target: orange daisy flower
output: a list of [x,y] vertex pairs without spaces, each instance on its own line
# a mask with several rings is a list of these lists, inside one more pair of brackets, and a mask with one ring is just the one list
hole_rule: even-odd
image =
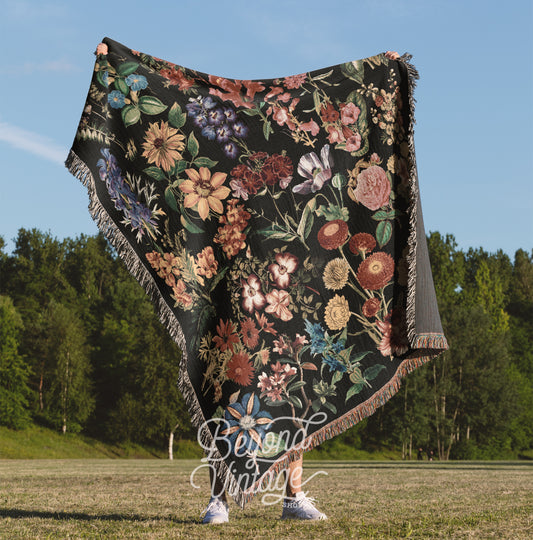
[[173,167],[176,161],[182,159],[182,155],[180,152],[185,148],[184,135],[180,134],[177,129],[170,127],[167,122],[161,121],[159,124],[151,123],[145,135],[145,141],[142,146],[144,150],[142,155],[147,158],[148,163],[153,163],[167,172]]
[[189,178],[181,183],[178,187],[186,194],[183,205],[187,208],[197,206],[197,210],[202,220],[205,220],[208,216],[210,209],[220,214],[223,214],[223,206],[221,200],[227,198],[231,191],[230,188],[222,185],[226,178],[227,174],[220,172],[216,172],[212,175],[207,167],[200,167],[199,171],[192,169],[185,169],[185,172]]

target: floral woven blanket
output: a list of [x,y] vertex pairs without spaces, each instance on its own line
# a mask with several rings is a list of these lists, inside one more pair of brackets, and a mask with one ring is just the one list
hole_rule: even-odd
[[150,296],[162,321],[182,351],[181,370],[176,376],[208,460],[241,506],[305,451],[340,433],[375,411],[398,390],[401,378],[448,347],[440,321],[428,257],[419,194],[413,138],[415,70],[407,54],[395,61],[383,54],[291,76],[254,80],[238,80],[203,73],[130,49],[106,37],[96,50],[96,61],[86,103],[66,165],[88,188],[91,215],[132,273]]

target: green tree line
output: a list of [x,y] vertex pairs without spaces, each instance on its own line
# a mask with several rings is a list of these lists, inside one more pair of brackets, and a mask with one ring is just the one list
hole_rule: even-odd
[[[65,432],[81,432],[112,443],[132,442],[165,447],[171,437],[194,439],[196,435],[177,387],[178,370],[181,353],[159,321],[148,298],[101,235],[59,239],[38,230],[19,229],[12,254],[7,254],[0,236],[0,424],[18,430],[34,423]],[[513,262],[502,250],[492,255],[481,249],[459,250],[453,237],[433,233],[427,238],[443,327],[451,346],[450,350],[405,378],[399,393],[373,415],[335,439],[362,449],[401,447],[403,457],[410,457],[419,447],[432,448],[440,459],[506,457],[533,448],[533,253],[517,250]]]

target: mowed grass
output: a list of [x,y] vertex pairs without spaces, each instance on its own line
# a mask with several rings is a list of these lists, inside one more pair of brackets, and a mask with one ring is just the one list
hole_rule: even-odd
[[250,539],[415,538],[488,538],[529,539],[533,537],[533,464],[526,462],[341,462],[305,461],[305,479],[310,479],[304,488],[317,500],[317,505],[330,519],[324,522],[289,522],[280,520],[281,504],[264,505],[259,494],[242,510],[230,501],[230,523],[220,525],[202,526],[200,515],[208,500],[209,485],[207,471],[203,469],[193,477],[201,489],[194,489],[190,480],[192,471],[202,463],[198,460],[126,460],[95,459],[91,460],[0,460],[0,538],[154,538]]

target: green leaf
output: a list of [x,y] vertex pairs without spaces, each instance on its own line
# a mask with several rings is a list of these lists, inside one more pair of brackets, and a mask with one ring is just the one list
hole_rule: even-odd
[[160,168],[153,166],[152,166],[143,170],[144,173],[153,178],[157,180],[162,180],[166,178],[165,174]]
[[372,366],[371,366],[364,371],[363,373],[363,377],[367,380],[372,380],[376,378],[377,376],[385,367],[384,365],[377,364]]
[[217,273],[213,279],[212,284],[211,282],[210,292],[212,292],[216,287],[220,281],[224,276],[226,273],[229,267],[226,266],[219,271]]
[[318,114],[320,114],[321,108],[321,104],[319,95],[318,90],[315,90],[313,93],[313,100],[315,109]]
[[186,114],[182,112],[181,108],[176,101],[172,106],[169,112],[169,124],[176,128],[181,128],[185,124],[186,120]]
[[292,384],[287,387],[287,391],[290,392],[298,390],[300,388],[301,388],[306,385],[306,382],[304,381],[298,381]]
[[273,457],[286,450],[286,445],[285,440],[276,433],[272,432],[268,432],[263,440],[261,449],[256,453],[260,457],[269,458]]
[[168,107],[162,103],[159,99],[153,96],[141,96],[139,99],[139,109],[144,113],[150,115],[155,115],[161,113]]
[[333,72],[333,70],[331,70],[326,73],[316,76],[312,78],[313,81],[317,81],[322,80],[330,76]]
[[263,125],[263,133],[266,140],[268,140],[271,133],[273,132],[272,127],[270,121],[265,121]]
[[316,207],[316,197],[314,197],[310,200],[309,200],[304,209],[297,230],[298,235],[305,240],[308,236],[312,228],[314,221],[313,213]]
[[292,241],[297,237],[293,234],[288,232],[269,229],[261,229],[256,232],[268,238],[273,239],[288,241]]
[[138,63],[134,62],[124,62],[118,66],[117,73],[123,77],[127,77],[129,75],[134,73],[137,69],[139,65]]
[[360,393],[364,386],[364,382],[352,385],[346,394],[345,402],[346,402],[354,395]]
[[301,366],[302,369],[311,370],[317,371],[318,369],[316,365],[310,362],[304,362]]
[[380,221],[376,229],[376,238],[381,248],[382,247],[387,244],[390,239],[392,235],[392,225],[390,221]]
[[326,401],[324,404],[324,406],[328,409],[334,414],[338,413],[336,408],[333,404]]
[[115,79],[114,84],[115,88],[121,92],[126,96],[129,92],[129,88],[124,79],[123,79],[117,78],[119,79]]
[[255,108],[245,108],[239,111],[249,116],[251,116],[260,115],[261,113],[259,109]]
[[[187,214],[183,213],[182,213],[180,217],[180,220],[183,226],[188,230],[193,233],[200,233],[205,232],[204,230],[199,227],[188,218]],[[165,195],[166,197],[166,192]]]
[[279,407],[285,405],[287,402],[285,400],[277,401],[271,401],[270,399],[266,399],[265,402],[266,405],[270,407]]
[[339,371],[335,371],[332,378],[331,383],[333,385],[337,384],[342,378],[343,376],[343,372]]
[[127,105],[121,109],[121,113],[122,119],[126,127],[128,127],[138,122],[140,118],[140,112],[137,106],[133,105]]
[[165,190],[165,199],[167,203],[174,211],[178,211],[178,208],[176,199],[174,194],[171,188],[167,187]]
[[301,400],[296,396],[288,396],[288,401],[292,403],[295,406],[299,408],[303,408],[303,406]]
[[380,210],[374,213],[372,217],[373,220],[380,221],[393,219],[397,217],[402,214],[401,211],[395,210],[394,209],[389,211]]
[[356,354],[350,359],[350,363],[352,364],[360,362],[363,358],[372,352],[373,351],[364,351],[364,352]]
[[191,132],[188,138],[187,144],[187,148],[189,152],[193,158],[198,154],[199,148],[199,144],[194,134],[194,132]]
[[200,156],[194,160],[194,164],[199,167],[201,166],[205,166],[206,167],[211,168],[217,165],[218,161],[215,161],[209,158],[204,156]]

